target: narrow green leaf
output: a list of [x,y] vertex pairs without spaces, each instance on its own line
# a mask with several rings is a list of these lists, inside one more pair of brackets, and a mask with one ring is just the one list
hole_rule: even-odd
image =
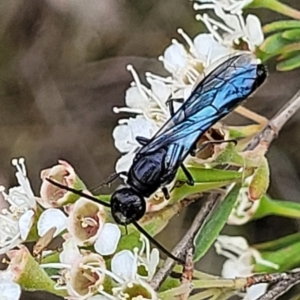
[[282,33],[282,37],[285,39],[287,39],[293,41],[299,41],[300,39],[300,28],[297,29],[287,30]]
[[294,19],[300,19],[300,12],[297,10],[277,0],[253,0],[248,6],[248,7],[253,8],[266,8],[286,16],[290,17]]
[[299,67],[300,67],[300,54],[299,52],[295,52],[298,53],[294,56],[290,58],[286,59],[282,61],[277,64],[276,69],[279,71],[288,71],[293,70]]
[[276,33],[266,38],[262,45],[260,47],[261,50],[269,54],[276,55],[278,55],[279,53],[283,53],[281,51],[283,47],[289,45],[290,43],[290,41],[283,38],[282,37],[282,33]]
[[223,181],[204,183],[197,183],[192,186],[185,184],[181,187],[175,189],[171,196],[170,202],[173,203],[177,202],[185,198],[190,195],[200,193],[214,189],[220,188],[230,184],[237,181],[236,179],[232,179],[234,180]]
[[263,126],[260,124],[250,124],[252,125],[242,126],[232,126],[228,127],[230,134],[230,138],[234,139],[238,139],[242,138],[251,137],[255,134],[256,134],[261,130]]
[[279,31],[287,29],[296,29],[300,28],[300,21],[294,20],[279,20],[281,21],[277,21],[264,25],[263,28],[264,33],[269,33],[277,31]]
[[[234,171],[228,170],[213,169],[209,169],[193,167],[189,167],[188,169],[196,183],[205,183],[222,181],[235,180],[242,178],[242,176],[241,172]],[[177,180],[182,181],[186,181],[186,177],[182,170],[180,169],[178,173]]]
[[265,265],[257,264],[254,267],[254,268],[253,272],[257,273],[264,272],[281,272],[289,270],[300,266],[300,255],[299,257],[300,249],[300,243],[299,241],[287,247],[285,247],[279,250],[270,252],[261,252],[262,257],[263,259],[271,262],[276,264],[280,267],[279,268],[275,270],[275,269]]
[[276,251],[280,249],[291,245],[299,241],[300,239],[300,233],[299,232],[292,234],[278,239],[250,246],[260,251]]
[[222,229],[226,223],[229,216],[233,208],[239,193],[240,187],[241,189],[241,184],[236,184],[233,188],[228,194],[210,218],[204,225],[197,235],[194,242],[195,246],[194,261],[197,261],[204,256],[204,255],[208,250],[214,242],[220,233]]

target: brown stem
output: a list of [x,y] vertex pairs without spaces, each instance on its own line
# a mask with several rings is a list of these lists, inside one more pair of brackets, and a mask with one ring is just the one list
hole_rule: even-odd
[[[216,197],[214,194],[210,194],[199,211],[194,220],[190,228],[182,239],[173,250],[172,253],[174,256],[182,258],[185,254],[187,249],[191,248],[194,237],[207,219],[208,216],[213,209],[213,208],[218,201],[219,196]],[[160,286],[172,270],[176,262],[172,259],[168,258],[152,280],[151,285],[155,290],[158,290]]]
[[300,107],[300,89],[296,93],[268,123],[263,130],[259,133],[252,139],[248,145],[245,150],[251,150],[255,148],[259,143],[264,142],[270,144],[277,136],[280,131],[287,121],[289,121],[291,118],[297,111]]
[[[300,272],[299,268],[289,272],[278,274],[279,273],[271,274],[267,275],[272,278],[273,277],[278,282],[274,285],[263,295],[259,298],[256,300],[275,300],[292,288],[294,286],[299,283],[300,283]],[[268,281],[271,282],[273,281]]]

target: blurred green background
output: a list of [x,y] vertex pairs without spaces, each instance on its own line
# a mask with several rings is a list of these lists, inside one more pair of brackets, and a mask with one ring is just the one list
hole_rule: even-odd
[[[29,0],[1,0],[0,6],[0,184],[8,187],[15,184],[14,169],[11,165],[11,158],[25,156],[30,179],[34,190],[38,195],[40,183],[39,174],[41,170],[55,164],[58,159],[65,159],[72,164],[80,176],[90,187],[99,183],[114,171],[114,165],[119,154],[115,148],[111,133],[121,115],[117,115],[112,112],[112,106],[123,106],[125,92],[132,78],[126,70],[126,64],[133,64],[139,74],[150,71],[160,74],[166,74],[157,58],[170,43],[172,38],[181,39],[175,30],[181,26],[191,37],[203,31],[204,27],[193,19],[196,13],[192,8],[192,2],[187,0],[166,0],[162,1],[146,0],[133,1],[97,0]],[[270,193],[272,197],[300,201],[300,133],[300,111],[285,127],[280,136],[271,146],[268,156],[271,167],[271,182]],[[296,91],[300,86],[300,71],[285,73],[274,72],[271,65],[269,80],[249,102],[245,105],[268,117],[272,117],[278,110]],[[246,235],[251,243],[278,237],[298,230],[300,223],[280,218],[271,217],[242,227],[225,229],[227,233]],[[193,214],[200,205],[196,203],[193,207],[171,222],[172,230],[166,230],[158,236],[171,249],[189,226]],[[217,260],[221,262],[224,258],[218,258],[211,251],[200,263],[200,267],[215,274],[219,274],[221,264],[211,264]],[[280,15],[264,10],[256,11],[264,24],[272,20],[282,19]],[[244,124],[246,120],[234,114],[228,119],[231,123]],[[300,1],[284,1],[296,8],[300,9]]]

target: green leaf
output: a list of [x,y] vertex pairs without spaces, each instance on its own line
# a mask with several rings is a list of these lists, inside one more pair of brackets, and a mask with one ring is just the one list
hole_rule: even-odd
[[[197,183],[206,183],[213,182],[228,181],[240,179],[242,178],[242,176],[241,172],[233,171],[229,170],[211,169],[193,167],[189,167],[188,170],[191,174],[196,184]],[[186,177],[181,169],[180,169],[178,173],[177,180],[182,181],[186,181]]]
[[300,39],[300,28],[298,29],[287,30],[282,33],[282,38],[287,39],[293,41],[299,41]]
[[55,263],[60,261],[59,256],[60,252],[56,251],[58,252],[54,252],[42,258],[42,259],[41,263],[44,264],[51,263]]
[[282,33],[276,33],[266,38],[262,45],[260,47],[261,50],[270,55],[268,58],[272,57],[271,56],[271,55],[274,56],[280,54],[282,50],[282,48],[290,44],[290,41],[283,38],[282,37]]
[[241,184],[236,184],[228,194],[210,218],[204,225],[197,235],[194,242],[195,246],[194,261],[197,261],[204,256],[204,255],[208,250],[214,242],[220,233],[222,229],[226,223],[229,216],[233,208],[240,191]]
[[292,18],[295,19],[300,19],[300,12],[297,10],[285,4],[280,2],[277,0],[253,0],[248,6],[248,7],[255,8],[266,8],[276,12]]
[[276,21],[263,26],[263,29],[264,33],[269,33],[277,31],[281,31],[287,29],[296,29],[300,28],[300,21],[294,20],[279,20],[281,21]]
[[[282,248],[282,249],[270,252],[261,252],[262,258],[273,263],[277,264],[279,267],[276,271],[277,272],[281,272],[289,270],[300,266],[300,255],[299,257],[300,249],[300,243],[299,241],[287,247]],[[274,268],[267,266],[259,264],[255,264],[253,272],[259,272],[257,273],[264,272],[274,272]]]
[[277,64],[276,69],[279,71],[288,71],[293,70],[299,67],[300,67],[300,52],[298,51],[296,51],[294,56],[290,58],[286,59],[282,61]]
[[134,230],[133,227],[130,233],[126,235],[122,235],[122,237],[119,242],[116,252],[118,252],[124,250],[132,250],[136,247],[140,248],[141,246],[140,236],[140,232],[134,227]]
[[11,267],[18,269],[18,275],[15,281],[20,284],[21,287],[26,290],[40,290],[47,291],[54,294],[59,295],[65,296],[67,291],[61,290],[55,290],[55,283],[47,274],[44,269],[40,267],[36,260],[32,257],[27,248],[25,247],[15,251],[17,251],[11,261]]
[[261,130],[263,126],[260,124],[250,124],[252,125],[242,126],[232,126],[228,127],[230,134],[230,138],[235,139],[239,139],[249,137],[251,137],[256,134]]
[[290,201],[274,200],[269,197],[265,195],[259,200],[260,202],[258,208],[254,214],[252,219],[256,219],[264,217],[270,215],[274,215],[292,218],[300,218],[300,204],[295,202]]
[[300,233],[299,232],[292,234],[278,239],[250,246],[260,251],[276,251],[280,249],[291,245],[299,241],[300,239]]
[[166,280],[164,280],[159,290],[159,292],[167,291],[174,288],[178,287],[180,284],[180,280],[178,279],[173,278],[169,277],[167,277]]
[[197,183],[192,186],[185,184],[181,187],[175,189],[171,196],[170,203],[175,203],[193,194],[204,193],[202,192],[208,191],[214,189],[220,188],[235,182],[237,181],[236,179],[232,179],[232,180],[213,182],[205,183]]

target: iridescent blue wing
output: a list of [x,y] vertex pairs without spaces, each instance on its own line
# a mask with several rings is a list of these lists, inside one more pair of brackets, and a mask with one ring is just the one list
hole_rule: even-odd
[[183,161],[198,138],[211,126],[226,115],[245,99],[263,82],[266,77],[266,72],[263,66],[257,63],[251,54],[245,53],[231,57],[208,74],[196,87],[190,96],[179,109],[164,125],[149,142],[149,143],[141,148],[137,153],[142,155],[156,151],[162,147],[169,147],[173,148],[172,144],[179,144],[181,149],[176,155],[176,159]]

